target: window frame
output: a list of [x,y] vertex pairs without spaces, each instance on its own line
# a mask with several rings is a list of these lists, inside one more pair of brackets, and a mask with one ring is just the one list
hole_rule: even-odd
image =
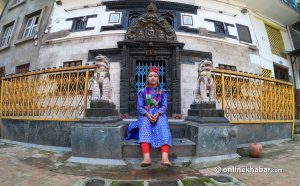
[[[231,38],[233,39],[237,39],[237,36],[231,35],[229,33],[228,27],[235,27],[235,25],[233,24],[220,21],[216,20],[210,19],[205,18],[204,21],[211,22],[214,24],[215,31],[211,31],[207,32],[210,33],[214,34],[218,36]],[[216,24],[218,23],[222,24],[224,31],[224,33],[220,32],[217,32],[216,29]]]
[[[121,24],[122,12],[113,12],[115,13],[110,13],[109,17],[108,24]],[[118,15],[118,20],[117,21],[113,21],[112,17]]]
[[[15,67],[15,74],[19,74],[26,73],[30,71],[30,63],[24,63],[26,64],[22,64]],[[22,70],[22,67],[26,67],[26,69],[26,71],[24,70]],[[28,71],[27,69],[28,67]],[[23,68],[24,69],[25,69],[25,68]]]
[[[289,68],[285,66],[279,65],[281,64],[273,63],[274,75],[275,78],[280,80],[289,82]],[[281,78],[282,72],[286,73],[285,74],[285,79]],[[279,74],[276,73],[276,71],[280,73],[279,76],[281,77],[276,76],[278,77],[275,76]]]
[[[252,39],[250,29],[248,26],[236,23],[237,33],[238,31],[239,40],[243,42],[252,43]],[[246,28],[248,32],[250,40],[250,42],[245,40],[241,40],[241,33],[239,28],[241,27]]]
[[[72,32],[79,32],[91,30],[94,30],[95,27],[87,27],[88,19],[92,18],[96,18],[97,16],[97,14],[95,14],[91,15],[83,16],[71,18],[66,19],[66,21],[70,21],[74,22],[72,24],[72,26],[70,30]],[[77,21],[83,21],[83,29],[78,30],[74,29],[77,27],[76,26]],[[85,21],[81,20],[83,19],[86,18],[86,20]]]
[[[191,28],[194,24],[193,16],[189,14],[181,14],[181,20],[182,26],[191,26]],[[191,19],[189,21],[191,22],[186,22],[186,19]]]
[[[32,37],[38,33],[38,28],[40,20],[40,16],[42,15],[39,14],[37,15],[35,15],[28,17],[27,21],[26,21],[22,36],[22,39],[24,39]],[[28,30],[28,34],[27,36],[25,35],[27,30]],[[31,20],[31,22],[29,26],[28,24],[30,20]],[[36,24],[36,22],[37,18],[38,20]]]
[[[16,21],[13,21],[3,26],[2,29],[0,40],[0,48],[4,48],[9,47],[12,39],[14,30],[15,22]],[[10,33],[8,40],[8,41],[5,42],[8,44],[2,45],[3,41],[4,38],[8,28],[11,28]],[[7,40],[7,35],[6,38]]]
[[26,2],[26,0],[17,0],[13,1],[8,10],[12,10],[13,9],[16,7],[17,7],[22,4]]

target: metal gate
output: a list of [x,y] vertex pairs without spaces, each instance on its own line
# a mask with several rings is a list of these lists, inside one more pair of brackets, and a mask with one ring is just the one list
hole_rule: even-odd
[[146,86],[147,82],[147,76],[149,71],[152,66],[154,66],[158,67],[159,82],[161,87],[164,88],[166,88],[166,73],[165,68],[166,70],[166,65],[164,60],[137,60],[136,63],[136,90],[138,91]]

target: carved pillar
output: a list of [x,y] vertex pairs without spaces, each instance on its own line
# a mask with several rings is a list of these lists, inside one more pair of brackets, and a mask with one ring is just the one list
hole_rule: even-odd
[[128,56],[129,50],[126,45],[123,45],[122,52],[123,60],[121,64],[121,68],[120,87],[120,113],[123,114],[128,114],[128,109],[129,91],[129,81],[128,66],[129,54]]

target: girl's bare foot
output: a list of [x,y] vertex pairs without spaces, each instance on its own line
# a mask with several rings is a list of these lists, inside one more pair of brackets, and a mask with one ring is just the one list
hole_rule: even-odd
[[148,153],[144,154],[144,159],[140,164],[141,167],[147,167],[151,165],[151,162],[150,155],[151,154]]
[[163,151],[162,156],[161,164],[165,166],[170,166],[173,164],[169,161],[168,157],[168,153],[164,152]]

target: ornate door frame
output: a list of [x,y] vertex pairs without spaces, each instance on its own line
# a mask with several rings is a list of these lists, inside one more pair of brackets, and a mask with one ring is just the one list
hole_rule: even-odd
[[161,57],[167,59],[166,69],[167,77],[169,83],[167,89],[171,95],[169,101],[168,114],[181,114],[180,79],[180,67],[179,56],[184,44],[177,41],[177,38],[174,30],[170,24],[164,19],[157,16],[156,12],[157,8],[152,2],[147,8],[147,13],[141,16],[128,28],[124,41],[118,42],[118,46],[121,50],[122,55],[120,87],[120,114],[136,115],[136,99],[135,76],[135,59],[142,58],[157,58]]

